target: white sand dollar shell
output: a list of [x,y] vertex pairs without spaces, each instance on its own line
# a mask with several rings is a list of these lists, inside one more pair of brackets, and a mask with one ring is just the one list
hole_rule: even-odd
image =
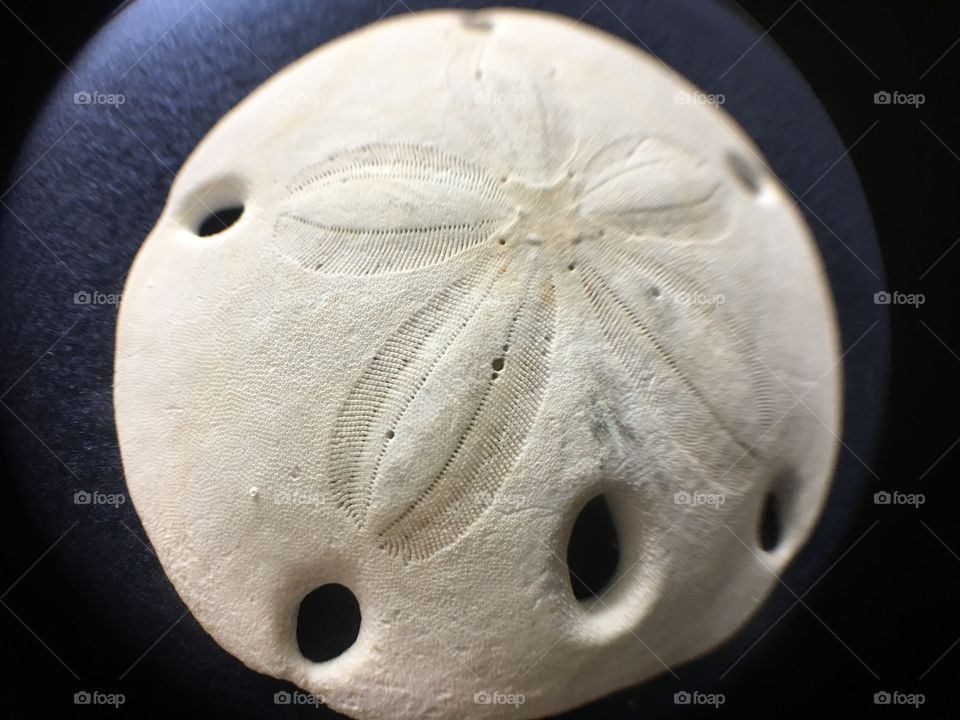
[[[478,15],[432,11],[381,22],[322,47],[272,78],[218,123],[180,170],[165,208],[129,273],[119,317],[115,381],[116,418],[129,493],[167,574],[197,620],[222,646],[255,670],[290,680],[353,718],[540,716],[561,712],[689,661],[730,636],[757,608],[814,526],[829,487],[840,426],[840,384],[835,319],[829,292],[810,232],[743,132],[718,108],[676,101],[696,89],[645,53],[583,25],[540,13],[497,10]],[[582,506],[598,494],[609,503],[621,550],[615,576],[597,599],[575,598],[565,560],[571,529]],[[296,638],[298,606],[308,592],[327,583],[341,583],[357,596],[363,621],[355,643],[335,659],[315,663],[301,655]],[[757,527],[771,493],[780,509],[782,530],[775,547],[762,548]],[[222,233],[200,236],[205,214],[239,204],[243,215]],[[520,705],[484,701],[483,692],[524,699]]]

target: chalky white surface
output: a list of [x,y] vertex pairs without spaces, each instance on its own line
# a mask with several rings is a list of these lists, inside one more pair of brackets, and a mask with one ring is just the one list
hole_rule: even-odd
[[[831,477],[841,410],[837,334],[829,292],[810,232],[743,132],[687,82],[642,51],[581,24],[533,12],[494,11],[471,15],[445,11],[392,18],[325,45],[275,76],[222,119],[180,170],[162,215],[136,258],[124,291],[118,326],[115,380],[116,420],[129,492],[164,569],[195,617],[221,646],[255,670],[288,679],[355,718],[539,717],[554,714],[672,669],[729,638],[762,602],[818,518]],[[570,529],[583,503],[601,492],[609,499],[622,545],[619,573],[600,599],[582,604],[572,594],[565,559]],[[300,656],[295,637],[298,602],[313,588],[331,581],[349,586],[359,600],[363,621],[356,644],[334,660],[315,664]],[[759,516],[771,489],[782,508],[783,537],[770,553],[758,546]],[[246,208],[239,222],[220,234],[200,238],[195,230],[207,211],[240,201]],[[520,706],[474,702],[478,691],[524,697]]]

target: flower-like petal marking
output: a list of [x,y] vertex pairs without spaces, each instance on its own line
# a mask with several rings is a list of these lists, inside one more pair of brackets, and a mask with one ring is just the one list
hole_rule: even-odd
[[609,230],[621,230],[632,237],[669,239],[676,241],[716,240],[726,232],[728,217],[723,201],[721,179],[711,166],[688,149],[664,138],[643,134],[635,134],[614,141],[604,146],[589,159],[583,170],[584,179],[578,200],[577,213]]
[[373,486],[395,428],[408,410],[411,403],[472,319],[491,289],[493,278],[489,271],[476,267],[438,293],[398,328],[370,360],[353,386],[339,413],[331,441],[329,476],[337,502],[360,526],[364,524]]
[[369,527],[377,534],[381,547],[406,561],[426,558],[456,541],[487,508],[518,457],[544,398],[555,329],[555,289],[548,275],[527,261],[522,285],[504,269],[494,274],[480,265],[464,278],[448,286],[399,327],[368,363],[341,410],[331,443],[330,480],[339,503],[361,528]]
[[669,425],[671,438],[696,462],[701,462],[703,447],[721,447],[732,441],[744,453],[752,453],[774,421],[773,391],[769,372],[758,357],[750,329],[714,305],[691,301],[712,296],[708,278],[696,278],[657,259],[654,250],[658,241],[687,245],[689,253],[723,238],[729,229],[722,179],[713,167],[690,150],[664,138],[637,133],[609,143],[591,157],[584,169],[585,178],[578,201],[578,212],[601,229],[602,235],[576,245],[576,276],[607,343],[637,391],[647,397],[647,406]]
[[[444,461],[442,468],[405,508],[378,532],[383,547],[407,560],[425,558],[449,545],[465,532],[492,502],[520,454],[541,406],[548,381],[555,329],[555,289],[547,274],[532,271],[524,292],[513,296],[497,309],[503,320],[485,328],[483,344],[463,343],[466,356],[474,358],[476,399],[459,408],[450,428],[456,435],[455,445]],[[495,370],[491,371],[491,364],[482,360],[493,356]],[[431,434],[423,433],[424,441],[430,442]],[[433,433],[434,441],[442,426]],[[486,346],[487,353],[477,350]]]
[[[429,12],[389,20],[338,40],[278,74],[218,123],[181,168],[162,213],[131,267],[118,320],[114,392],[116,421],[129,493],[170,580],[205,631],[246,665],[325,697],[335,711],[370,720],[398,717],[553,717],[703,655],[736,632],[756,611],[813,529],[829,496],[844,398],[835,308],[813,237],[773,175],[761,169],[749,136],[715,107],[677,107],[676,93],[694,88],[636,48],[569,20],[527,11]],[[601,602],[579,602],[561,557],[585,501],[606,495],[623,560]],[[332,582],[354,593],[363,619],[357,640],[336,659],[318,658],[299,639],[312,627],[302,602]],[[245,205],[244,218],[216,236],[196,237],[203,212],[198,199]],[[476,705],[475,691],[500,687],[527,693],[523,708]],[[757,531],[772,506],[780,516],[778,543],[770,548]],[[722,494],[723,504],[678,506],[676,492]],[[721,307],[681,297],[725,295]],[[584,675],[585,664],[608,670]]]
[[[381,547],[406,561],[425,559],[456,541],[491,503],[522,450],[545,393],[557,314],[556,283],[574,283],[596,321],[599,339],[623,369],[637,397],[693,463],[716,469],[735,454],[751,453],[773,416],[770,384],[755,353],[749,329],[722,319],[715,308],[676,302],[679,295],[707,295],[707,284],[657,259],[651,250],[660,242],[692,248],[723,239],[728,227],[722,180],[715,169],[688,149],[663,138],[636,133],[603,146],[576,172],[566,172],[548,187],[502,182],[455,155],[415,143],[373,144],[337,153],[300,173],[288,187],[290,198],[276,225],[277,252],[320,275],[370,276],[407,271],[459,259],[465,270],[395,330],[364,367],[340,409],[329,445],[328,479],[337,503],[360,528],[375,534]],[[576,272],[557,275],[567,256]],[[511,238],[506,248],[492,241],[497,233]],[[505,363],[491,374],[491,359]],[[703,445],[721,450],[703,454]],[[358,228],[356,217],[372,225]]]
[[482,144],[498,148],[503,157],[509,158],[511,172],[533,185],[547,184],[566,170],[576,151],[575,115],[568,103],[547,89],[548,78],[505,78],[492,71],[487,71],[479,82],[477,92],[490,103],[477,105],[474,98],[459,98],[455,101],[462,107],[467,102],[473,110],[460,119],[468,130]]
[[774,420],[773,393],[769,372],[756,355],[749,329],[723,319],[717,306],[677,301],[681,298],[707,297],[707,291],[698,282],[660,264],[633,247],[605,240],[582,244],[577,250],[577,275],[582,290],[597,319],[600,332],[636,390],[647,398],[646,405],[669,425],[671,437],[696,461],[703,456],[702,447],[720,447],[732,441],[743,452],[752,452]]
[[289,199],[274,228],[275,251],[303,267],[327,275],[373,275],[414,270],[444,262],[490,238],[510,217],[509,206],[497,182],[469,163],[428,146],[408,143],[367,145],[334,154],[322,162],[301,172],[288,187]]

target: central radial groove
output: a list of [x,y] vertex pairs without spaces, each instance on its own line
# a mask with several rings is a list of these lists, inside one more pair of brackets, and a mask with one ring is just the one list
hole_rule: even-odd
[[532,186],[516,181],[507,184],[504,191],[511,204],[518,209],[517,219],[509,233],[530,245],[541,245],[556,250],[571,245],[574,239],[580,235],[585,223],[576,211],[576,188],[569,176],[564,175],[561,179],[547,186]]

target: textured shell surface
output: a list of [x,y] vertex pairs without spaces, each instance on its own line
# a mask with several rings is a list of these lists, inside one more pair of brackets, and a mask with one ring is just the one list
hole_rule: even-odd
[[[115,379],[116,426],[130,495],[163,568],[194,616],[220,645],[255,670],[292,681],[352,717],[543,717],[656,676],[717,646],[750,618],[814,527],[831,481],[840,423],[841,380],[833,303],[810,232],[751,141],[721,109],[695,101],[701,93],[650,55],[581,24],[540,13],[499,10],[473,14],[442,10],[383,21],[325,45],[273,77],[222,119],[183,166],[126,282],[118,322]],[[621,549],[615,576],[600,596],[581,602],[572,593],[565,555],[572,526],[583,505],[600,494],[608,501]],[[299,604],[307,593],[330,582],[354,592],[363,615],[359,636],[344,654],[319,664],[303,657],[295,640]],[[776,498],[782,532],[774,547],[763,547],[757,528],[771,495]],[[243,206],[239,220],[215,235],[198,233],[205,215],[227,206]],[[487,702],[491,693],[523,702]]]

